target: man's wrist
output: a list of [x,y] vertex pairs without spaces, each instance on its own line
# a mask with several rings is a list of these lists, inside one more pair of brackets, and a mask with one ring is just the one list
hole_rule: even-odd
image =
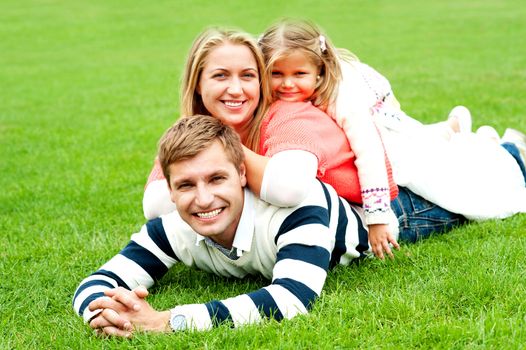
[[168,310],[160,312],[161,316],[161,324],[162,326],[161,330],[166,333],[171,333],[172,331],[171,327],[170,326],[170,319],[171,317],[170,310]]
[[170,331],[174,332],[181,331],[186,329],[186,317],[182,314],[175,308],[169,311],[170,313],[168,325],[169,325]]

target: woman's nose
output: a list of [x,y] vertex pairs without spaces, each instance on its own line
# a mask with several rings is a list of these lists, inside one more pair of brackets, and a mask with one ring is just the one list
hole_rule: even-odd
[[232,95],[238,95],[242,94],[243,89],[240,81],[238,78],[233,78],[230,82],[228,87],[227,92]]

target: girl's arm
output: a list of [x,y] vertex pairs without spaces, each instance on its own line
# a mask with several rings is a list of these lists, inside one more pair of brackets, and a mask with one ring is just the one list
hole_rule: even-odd
[[312,179],[316,177],[318,165],[318,160],[316,156],[309,152],[301,150],[288,150],[277,153],[271,157],[261,156],[244,146],[245,156],[245,163],[247,170],[247,177],[248,185],[253,192],[265,201],[271,204],[283,207],[295,206],[304,200],[310,191],[310,184],[312,184]]
[[373,116],[374,109],[384,96],[389,94],[390,88],[388,81],[370,67],[362,63],[341,61],[343,79],[339,86],[337,102],[329,110],[329,114],[336,120],[339,126],[343,129],[356,156],[355,164],[358,170],[363,204],[365,211],[365,220],[368,225],[377,224],[385,224],[389,222],[390,210],[390,201],[396,197],[397,189],[392,176],[389,160],[388,160],[380,133],[375,124]]
[[[374,123],[373,116],[375,109],[380,107],[385,98],[392,95],[389,81],[371,68],[359,62],[349,62],[341,61],[343,80],[339,87],[337,102],[329,112],[346,134],[356,158],[355,162],[358,172],[364,209],[365,221],[369,227],[369,239],[372,251],[378,258],[384,259],[384,251],[389,257],[393,257],[390,244],[396,249],[400,248],[388,225],[391,210],[390,202],[397,194],[397,188],[394,182],[390,163],[379,131]],[[391,103],[396,105],[398,102],[393,95]]]

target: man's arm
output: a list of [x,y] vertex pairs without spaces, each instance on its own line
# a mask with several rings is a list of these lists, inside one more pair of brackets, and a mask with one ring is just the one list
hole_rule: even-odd
[[[271,284],[254,292],[223,300],[213,300],[205,304],[191,304],[176,306],[171,313],[184,317],[185,328],[197,330],[206,330],[225,322],[230,322],[236,327],[248,324],[261,322],[263,318],[273,318],[279,321],[284,318],[290,319],[298,314],[307,313],[322,290],[330,260],[330,252],[334,243],[334,233],[329,228],[328,209],[315,204],[297,209],[280,209],[273,222],[282,222],[277,232],[267,234],[260,232],[254,237],[260,241],[255,244],[277,245],[277,252]],[[93,278],[100,278],[100,271],[81,283],[74,300],[75,310],[89,320],[86,316],[93,312],[86,308],[89,303],[89,296],[95,296],[90,300],[95,300],[90,307],[95,312],[101,308],[118,308],[112,306],[116,299],[114,294],[112,300],[96,299],[105,294],[110,296],[109,290],[120,284],[113,278],[113,284],[93,282]],[[140,310],[134,310],[128,305],[120,314],[107,311],[107,317],[98,318],[100,322],[106,322],[124,331],[121,335],[125,335],[125,322],[132,322],[134,316],[129,314]],[[117,274],[126,284],[125,289],[134,289],[138,282],[131,284],[127,277]],[[320,186],[315,186],[318,191],[324,196]],[[146,278],[151,275],[142,273]],[[144,228],[139,235],[144,234]],[[97,327],[102,324],[92,324]],[[122,270],[128,270],[129,266]]]
[[74,310],[88,322],[102,310],[89,310],[88,305],[97,298],[109,298],[103,295],[105,291],[119,287],[131,290],[141,285],[149,287],[157,280],[161,278],[178,260],[167,238],[162,225],[162,219],[158,218],[150,221],[142,227],[140,232],[132,235],[131,240],[126,247],[98,270],[81,282],[75,293],[73,300]]
[[[197,330],[206,330],[226,322],[238,327],[247,324],[259,323],[266,318],[273,318],[277,320],[290,319],[299,314],[304,314],[308,312],[316,299],[320,294],[325,281],[335,236],[334,228],[329,228],[328,208],[317,205],[321,201],[315,200],[313,204],[299,208],[281,208],[274,217],[273,222],[279,229],[273,228],[274,232],[268,232],[268,228],[261,228],[255,235],[254,247],[277,245],[276,259],[272,272],[272,281],[270,285],[250,293],[237,296],[223,300],[213,300],[204,304],[193,304],[177,306],[172,310],[173,314],[180,315],[185,318],[186,328]],[[326,203],[321,186],[314,186],[317,198],[321,196]]]

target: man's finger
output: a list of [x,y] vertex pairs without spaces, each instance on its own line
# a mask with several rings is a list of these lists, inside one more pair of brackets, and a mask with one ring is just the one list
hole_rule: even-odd
[[149,293],[146,287],[141,285],[139,286],[132,291],[138,296],[138,297],[143,299],[147,297]]
[[111,326],[111,323],[105,319],[102,315],[99,314],[99,315],[91,320],[89,324],[90,327],[95,330],[100,329],[101,329],[107,326]]
[[125,331],[115,327],[111,326],[107,326],[102,329],[102,333],[105,335],[112,337],[116,336],[117,337],[121,337],[130,338],[132,334],[130,331]]
[[122,330],[128,330],[128,331],[132,329],[132,326],[130,322],[125,318],[119,315],[118,313],[111,309],[104,309],[101,315],[108,323]]
[[114,289],[105,291],[105,295],[111,297],[113,301],[120,303],[130,310],[138,311],[140,309],[140,305],[137,301],[137,296],[134,292],[127,290],[123,288]]
[[89,303],[88,308],[90,311],[94,311],[98,309],[102,309],[110,307],[115,306],[114,304],[117,302],[113,301],[111,300],[113,299],[106,297],[101,297],[94,300]]

